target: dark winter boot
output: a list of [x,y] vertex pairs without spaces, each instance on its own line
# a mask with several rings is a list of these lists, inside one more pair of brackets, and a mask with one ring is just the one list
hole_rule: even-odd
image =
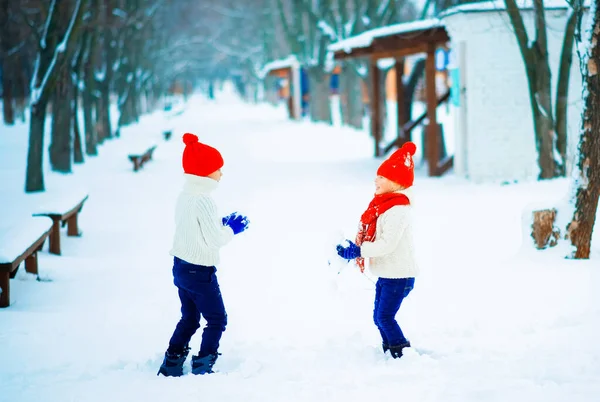
[[385,343],[382,343],[382,348],[384,355],[389,349],[389,345]]
[[177,377],[183,375],[183,366],[191,348],[186,347],[182,353],[175,353],[167,351],[164,358],[163,362],[157,374],[157,376],[161,374],[168,377],[170,376]]
[[211,354],[203,357],[197,356],[192,356],[192,373],[196,375],[200,375],[213,373],[212,369],[217,359],[219,354],[215,353],[216,354]]
[[391,346],[389,346],[389,350],[393,358],[398,358],[402,357],[403,353],[403,349],[411,347],[410,342],[408,341],[399,345]]

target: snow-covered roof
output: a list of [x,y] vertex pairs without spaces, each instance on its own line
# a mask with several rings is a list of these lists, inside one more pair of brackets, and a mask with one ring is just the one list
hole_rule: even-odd
[[[506,4],[504,0],[494,0],[492,1],[484,1],[460,5],[448,9],[440,14],[440,18],[444,18],[457,13],[479,12],[506,11]],[[544,0],[544,9],[562,9],[570,7],[569,3],[565,0]],[[517,6],[521,9],[533,9],[533,0],[516,0]],[[583,0],[584,7],[589,7],[590,3],[590,0]]]
[[406,23],[402,23],[374,29],[332,44],[328,47],[329,51],[335,52],[343,50],[348,52],[355,48],[364,48],[369,47],[376,38],[386,37],[405,33],[422,31],[440,27],[444,27],[444,23],[435,17],[434,19],[420,20]]
[[274,70],[296,66],[299,64],[298,60],[295,55],[291,55],[286,58],[273,61],[269,62],[270,63],[265,64],[258,74],[260,78],[266,77],[269,72]]

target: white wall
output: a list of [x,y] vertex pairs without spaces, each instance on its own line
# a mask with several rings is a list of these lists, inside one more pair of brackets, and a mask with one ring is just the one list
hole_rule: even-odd
[[[461,98],[461,108],[466,107],[465,118],[461,122],[461,110],[455,113],[457,150],[456,156],[457,174],[475,181],[508,181],[537,178],[538,171],[533,124],[524,64],[508,17],[504,11],[457,13],[444,18],[452,43],[453,50],[465,49],[464,57],[456,56],[467,65],[459,65],[465,93]],[[569,92],[568,131],[569,171],[578,141],[582,107],[581,80],[578,57],[574,51]],[[566,10],[550,10],[546,12],[549,51],[551,63],[553,85],[552,94],[554,103],[559,60],[561,51],[567,14]],[[534,27],[532,11],[526,10],[522,12],[530,39],[534,37],[533,32]]]

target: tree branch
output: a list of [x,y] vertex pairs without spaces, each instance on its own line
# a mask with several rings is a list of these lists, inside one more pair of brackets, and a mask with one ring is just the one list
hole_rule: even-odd
[[516,35],[517,42],[528,71],[532,67],[533,61],[531,50],[528,46],[529,40],[521,14],[515,0],[504,0],[506,5],[508,15]]

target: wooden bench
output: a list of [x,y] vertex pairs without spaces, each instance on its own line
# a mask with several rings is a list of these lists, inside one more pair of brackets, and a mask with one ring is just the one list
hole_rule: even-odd
[[53,222],[49,242],[49,250],[51,254],[61,255],[61,247],[60,228],[67,225],[67,236],[80,236],[81,234],[78,225],[78,215],[82,209],[85,202],[88,198],[87,193],[73,193],[52,200],[46,199],[42,205],[36,207],[36,212],[33,213],[33,216],[45,216],[51,218]]
[[133,162],[133,168],[134,172],[136,172],[148,161],[152,159],[152,155],[156,147],[157,146],[152,146],[146,151],[142,154],[131,154],[127,157]]
[[38,267],[37,252],[41,250],[46,239],[49,236],[52,229],[52,221],[44,217],[32,217],[26,215],[18,218],[4,219],[0,224],[0,307],[8,307],[10,304],[10,278],[14,277],[20,264],[24,261],[26,271],[33,274],[38,274]]

